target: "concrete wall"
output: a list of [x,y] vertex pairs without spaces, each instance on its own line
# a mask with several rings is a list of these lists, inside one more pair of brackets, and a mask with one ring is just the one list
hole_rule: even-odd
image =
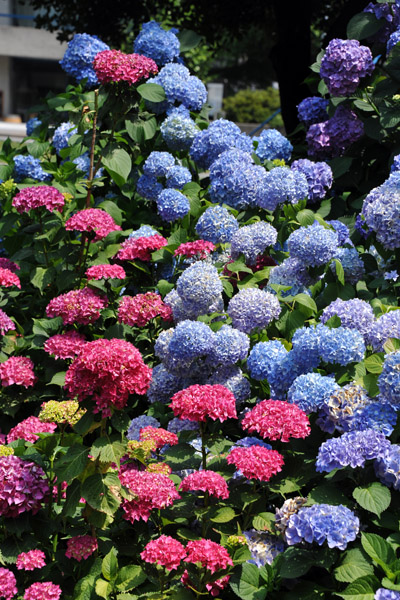
[[26,27],[18,27],[0,26],[0,57],[16,57],[36,59],[61,60],[67,48],[67,42],[61,43],[56,39],[56,35],[47,31]]
[[0,114],[0,118],[3,118],[11,112],[11,88],[10,65],[10,58],[6,56],[0,56],[0,90],[2,93],[2,114]]

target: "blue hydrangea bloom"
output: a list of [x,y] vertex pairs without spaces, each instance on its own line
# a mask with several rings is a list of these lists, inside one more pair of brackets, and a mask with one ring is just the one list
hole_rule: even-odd
[[126,435],[129,440],[140,440],[140,430],[145,427],[150,426],[157,428],[160,427],[160,422],[152,416],[142,415],[133,419],[132,419],[130,424]]
[[339,438],[332,438],[322,443],[319,449],[316,464],[316,472],[330,472],[335,469],[342,468],[349,466],[353,468],[360,467],[364,467],[366,461],[383,457],[388,449],[391,445],[389,440],[387,440],[383,433],[375,431],[374,429],[368,429],[361,431],[344,432]]
[[35,117],[29,119],[26,124],[26,132],[28,136],[32,135],[32,134],[36,128],[40,126],[42,122],[39,118]]
[[161,85],[164,89],[167,101],[162,103],[162,108],[166,110],[171,107],[176,103],[184,105],[188,110],[200,111],[207,98],[207,90],[203,83],[196,76],[191,76],[189,71],[184,65],[175,63],[167,63],[154,78],[148,79],[148,83],[155,83]]
[[377,240],[387,249],[393,250],[400,247],[400,191],[393,177],[398,172],[395,172],[385,183],[371,191],[367,196],[364,201],[361,213],[369,229],[375,232]]
[[[78,169],[85,173],[85,174],[88,178],[90,170],[90,157],[89,152],[85,152],[85,153],[78,157],[72,160],[72,162],[76,165]],[[100,178],[103,174],[103,168],[99,168],[95,174],[95,178]]]
[[333,180],[333,175],[330,166],[325,162],[314,162],[307,159],[301,159],[293,162],[291,166],[291,170],[297,170],[303,173],[306,177],[308,185],[308,199],[313,202],[322,199],[326,196],[327,191],[331,188]]
[[352,430],[357,430],[361,431],[367,429],[373,429],[382,433],[387,437],[391,435],[397,422],[397,411],[389,404],[383,404],[380,402],[373,402],[367,405],[362,411],[358,412],[350,421],[349,426]]
[[399,491],[400,489],[400,445],[393,444],[389,447],[384,455],[380,458],[376,460],[374,464],[375,472],[380,481],[387,486]]
[[231,240],[231,255],[233,259],[239,258],[240,254],[244,254],[247,264],[254,264],[258,256],[264,252],[267,248],[275,244],[277,237],[277,232],[275,228],[267,222],[260,221],[253,224],[241,227],[233,236]]
[[360,362],[364,357],[366,348],[363,337],[359,331],[352,329],[348,329],[344,327],[332,328],[322,326],[318,327],[320,351],[320,356],[323,362],[338,364],[344,366],[352,362]]
[[374,35],[370,36],[368,41],[376,41],[381,44],[386,44],[391,33],[398,29],[400,24],[400,7],[398,4],[397,0],[395,0],[394,4],[384,3],[376,3],[370,2],[364,10],[364,12],[369,12],[374,14],[384,25],[381,24],[380,28]]
[[238,440],[234,443],[233,447],[247,447],[245,448],[256,446],[261,446],[267,449],[272,449],[271,445],[256,437],[252,436],[248,436]]
[[217,365],[232,365],[241,360],[246,360],[250,343],[248,336],[244,333],[228,325],[223,325],[215,334],[215,340],[213,348],[209,356],[210,363]]
[[307,414],[317,411],[329,398],[340,387],[333,378],[316,373],[308,373],[301,375],[294,380],[288,391],[288,401],[298,406]]
[[150,21],[142,25],[141,31],[134,41],[133,49],[135,53],[143,55],[154,60],[158,66],[162,66],[177,59],[180,52],[180,42],[176,35],[177,29],[167,31],[162,28],[160,24],[155,21]]
[[[400,30],[397,30],[391,34],[387,42],[387,54],[389,54],[393,47],[397,46],[400,40]],[[400,594],[399,597],[400,599]]]
[[15,155],[13,159],[14,163],[14,177],[16,182],[20,182],[24,180],[22,179],[29,178],[34,179],[38,181],[48,181],[52,179],[52,175],[44,171],[40,163],[40,160],[29,155]]
[[371,327],[368,337],[368,344],[372,345],[375,352],[384,352],[384,343],[390,338],[395,338],[400,339],[400,310],[393,310],[380,316]]
[[320,359],[320,337],[318,328],[310,327],[303,327],[296,330],[292,338],[292,352],[296,358],[296,362],[304,367],[304,372],[311,370],[319,365]]
[[339,298],[332,302],[324,309],[320,319],[321,322],[325,324],[330,318],[336,315],[341,319],[341,326],[351,329],[355,329],[361,333],[366,343],[369,338],[370,331],[375,321],[375,318],[373,310],[369,303],[363,300],[356,298],[348,300],[343,300]]
[[315,123],[319,123],[328,120],[327,108],[329,104],[329,101],[320,97],[316,96],[312,96],[304,99],[305,100],[301,101],[297,107],[299,120],[303,122],[307,126]]
[[[345,281],[354,285],[365,276],[365,266],[356,248],[352,247],[353,248],[342,247],[344,248],[338,248],[334,256],[339,260],[343,268]],[[331,269],[334,273],[336,269],[336,265],[332,263]]]
[[250,530],[242,531],[252,556],[247,562],[254,564],[258,567],[262,567],[266,564],[271,565],[275,558],[277,556],[285,550],[285,544],[279,537],[272,535],[264,531],[260,531],[253,529]]
[[346,549],[348,542],[355,540],[358,533],[360,524],[358,519],[351,510],[342,505],[334,506],[326,504],[315,504],[310,507],[302,507],[297,513],[290,516],[284,536],[288,545],[292,545],[300,543],[304,541],[310,543],[315,542],[320,546],[326,541],[329,548],[339,548],[341,551]]
[[224,207],[219,206],[209,207],[200,217],[197,222],[195,229],[199,237],[207,241],[210,241],[216,244],[230,242],[234,234],[239,228],[239,224],[235,217]]
[[157,197],[157,206],[158,212],[163,220],[169,222],[173,222],[186,216],[190,209],[190,203],[188,198],[178,190],[172,189],[163,189]]
[[193,160],[201,167],[207,169],[219,156],[223,152],[235,148],[251,154],[253,150],[252,141],[250,137],[241,132],[240,128],[234,123],[228,120],[223,119],[219,119],[210,123],[208,128],[198,133],[194,139],[190,150],[190,154]]
[[150,153],[150,154],[143,164],[143,173],[149,176],[160,177],[165,177],[169,169],[175,165],[175,159],[172,154],[166,152],[154,151]]
[[281,204],[288,202],[295,204],[308,196],[308,185],[306,176],[300,171],[292,170],[286,167],[276,167],[267,173],[261,196],[257,204],[262,208],[273,211]]
[[167,403],[170,401],[171,397],[183,387],[182,382],[182,378],[168,371],[163,364],[154,366],[152,373],[152,376],[149,388],[147,392],[147,397],[150,403],[158,402]]
[[237,407],[238,406],[249,399],[251,395],[251,388],[249,380],[244,375],[240,368],[236,366],[231,366],[223,366],[217,369],[210,378],[208,378],[207,383],[211,385],[222,385],[231,391],[235,398]]
[[350,239],[350,230],[345,224],[338,220],[327,220],[326,223],[332,226],[338,235],[338,246],[342,246],[346,244],[353,246],[353,244]]
[[55,129],[52,142],[55,149],[59,156],[61,150],[68,147],[68,142],[72,135],[77,134],[77,129],[72,122],[64,122]]
[[386,402],[388,402],[394,406],[399,407],[400,405],[400,351],[398,351],[393,353],[386,355],[384,361],[382,371],[378,379],[378,385],[381,395]]
[[66,73],[74,78],[79,82],[86,78],[88,86],[93,86],[98,84],[97,76],[93,68],[93,60],[98,53],[105,50],[109,50],[109,46],[101,41],[97,36],[92,36],[84,33],[82,34],[75,34],[73,38],[69,43],[63,58],[60,62],[61,66]]
[[174,332],[174,328],[170,328],[161,332],[155,342],[154,349],[155,356],[156,356],[163,361],[166,357],[168,353],[168,348]]
[[264,129],[258,137],[252,137],[253,141],[259,142],[255,152],[261,161],[268,160],[283,159],[281,160],[289,161],[293,150],[293,146],[286,137],[281,134],[277,129]]
[[272,367],[268,378],[268,382],[270,386],[271,398],[281,400],[285,398],[289,389],[298,376],[312,370],[312,366],[304,360],[300,361],[297,353],[291,350],[283,358],[279,363],[275,363]]
[[191,118],[188,110],[183,107],[179,107],[173,109],[161,124],[160,129],[163,138],[169,148],[174,151],[185,151],[189,150],[197,133],[199,132],[199,129],[195,123]]
[[383,588],[379,588],[375,593],[374,598],[374,600],[400,600],[400,592],[395,591]]
[[216,301],[222,292],[222,284],[217,269],[213,266],[203,261],[199,261],[186,269],[180,276],[176,285],[176,289],[183,302],[197,310],[207,312],[211,304]]
[[309,293],[307,288],[314,282],[302,262],[298,258],[289,257],[280,264],[272,268],[269,274],[268,284],[266,289],[274,294],[275,292],[271,286],[272,285],[290,286],[291,289],[279,292],[284,297],[290,295],[294,296],[300,293]]
[[159,195],[164,189],[162,185],[155,176],[143,174],[139,178],[137,182],[137,193],[144,198],[149,200],[156,201]]
[[352,420],[363,413],[366,407],[373,402],[362,387],[354,383],[346,385],[332,393],[330,397],[322,406],[319,412],[319,416],[316,423],[322,430],[329,433],[333,433],[335,429],[341,432],[352,430]]
[[192,176],[189,170],[185,167],[179,165],[175,165],[168,170],[166,177],[166,187],[180,190],[188,183],[192,181]]
[[148,225],[142,225],[140,228],[135,231],[134,231],[127,237],[137,239],[141,237],[150,237],[154,235],[159,234],[158,233],[155,229]]
[[275,365],[280,363],[284,359],[288,352],[280,340],[271,340],[266,342],[260,342],[254,345],[247,360],[247,367],[252,378],[260,381],[266,379],[268,379]]
[[169,421],[167,428],[167,430],[173,433],[178,434],[183,431],[196,431],[199,429],[199,425],[197,422],[186,419],[182,419],[177,416]]
[[281,311],[281,308],[278,299],[271,293],[255,288],[247,288],[241,290],[230,300],[227,311],[232,320],[232,325],[241,331],[248,333],[257,328],[263,329],[269,325],[273,320],[278,318]]
[[338,244],[338,237],[336,232],[325,228],[317,222],[307,227],[301,227],[297,230],[291,233],[288,239],[288,245],[290,256],[299,258],[305,266],[320,266],[329,262],[336,255]]
[[220,295],[211,303],[205,312],[204,308],[192,303],[184,302],[175,289],[174,289],[165,296],[164,301],[172,310],[173,314],[173,318],[175,322],[179,322],[183,320],[196,320],[199,315],[206,314],[210,314],[216,312],[224,312],[224,305],[222,295]]
[[204,323],[197,321],[192,321],[189,320],[178,323],[174,330],[168,346],[168,353],[176,358],[188,361],[192,360],[201,356],[208,355],[214,344],[214,332]]

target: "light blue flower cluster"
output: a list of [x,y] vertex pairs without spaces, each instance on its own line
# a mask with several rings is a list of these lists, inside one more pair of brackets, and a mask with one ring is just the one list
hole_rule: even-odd
[[304,541],[310,543],[316,542],[320,546],[326,541],[329,548],[339,548],[341,551],[346,549],[348,542],[355,540],[358,533],[360,524],[358,519],[351,510],[342,505],[334,506],[326,504],[315,504],[310,507],[303,507],[296,513],[290,516],[284,536],[288,545],[292,545],[300,543]]
[[180,276],[176,285],[176,290],[185,305],[201,314],[205,314],[209,308],[218,298],[222,292],[222,286],[217,269],[214,266],[203,261],[199,261],[187,268]]
[[93,86],[98,84],[97,76],[93,68],[93,60],[98,53],[105,50],[109,50],[109,46],[101,41],[98,37],[83,33],[74,35],[73,39],[69,42],[68,47],[60,63],[61,66],[66,73],[74,78],[79,82],[86,78],[88,86]]
[[224,312],[224,305],[222,296],[220,295],[211,303],[205,313],[203,308],[199,309],[198,305],[190,303],[184,302],[175,289],[173,289],[165,296],[164,301],[172,310],[173,314],[173,318],[176,323],[185,320],[196,320],[200,314],[210,314],[216,312]]
[[186,216],[190,209],[190,203],[188,198],[178,190],[172,189],[163,189],[158,196],[156,201],[159,214],[164,221],[173,222]]
[[296,361],[304,367],[304,372],[311,370],[319,365],[320,359],[320,342],[319,327],[304,327],[298,328],[294,333],[292,337],[292,352],[296,357]]
[[356,329],[348,329],[344,327],[340,327],[331,329],[328,327],[318,326],[319,341],[320,347],[320,354],[321,360],[328,363],[339,364],[344,366],[352,362],[358,362],[363,360],[366,350],[363,337]]
[[389,404],[385,404],[378,401],[367,405],[364,409],[357,413],[350,421],[349,426],[351,430],[357,430],[361,431],[367,429],[373,429],[382,433],[387,437],[391,435],[397,422],[397,411]]
[[305,266],[320,266],[329,262],[336,255],[338,244],[338,237],[336,232],[325,228],[317,222],[309,226],[301,227],[297,230],[291,233],[288,239],[288,244],[289,252],[292,257],[296,257],[302,261]]
[[241,290],[230,300],[227,311],[232,320],[233,326],[247,334],[257,328],[263,329],[269,325],[273,320],[278,318],[281,311],[281,307],[276,296],[270,293],[257,288],[247,288]]
[[382,371],[378,379],[378,386],[383,399],[396,407],[400,407],[400,351],[399,351],[386,355],[384,361]]
[[214,345],[209,357],[210,362],[215,365],[219,364],[225,366],[234,364],[241,360],[246,360],[250,343],[248,336],[244,333],[228,325],[223,325],[215,334],[214,341]]
[[400,600],[400,592],[395,591],[384,588],[380,588],[375,592],[374,599],[375,600]]
[[52,142],[55,149],[59,156],[61,150],[68,147],[68,141],[73,135],[77,133],[77,129],[72,122],[63,122],[55,129]]
[[40,163],[40,160],[30,155],[15,155],[13,159],[14,163],[14,177],[16,182],[21,182],[26,178],[30,178],[39,181],[48,181],[52,179],[52,175],[44,171]]
[[159,402],[168,403],[173,394],[180,390],[183,386],[181,377],[168,371],[162,363],[153,368],[150,386],[147,392],[147,397],[150,403]]
[[163,138],[169,148],[173,151],[185,151],[189,150],[197,133],[200,131],[195,123],[191,118],[188,109],[182,106],[182,107],[173,108],[169,113],[166,119],[161,123],[160,130]]
[[387,54],[389,54],[392,49],[399,43],[400,39],[400,30],[397,30],[391,34],[387,42],[387,46],[386,47]]
[[140,416],[135,418],[131,420],[128,430],[126,434],[128,440],[140,440],[140,430],[145,427],[150,426],[157,428],[160,427],[160,422],[153,417],[145,415]]
[[247,366],[252,378],[258,381],[261,381],[270,377],[275,365],[280,363],[284,359],[288,352],[280,340],[271,340],[266,342],[260,342],[254,345],[247,360]]
[[317,123],[323,122],[328,120],[327,108],[329,104],[329,101],[317,96],[311,96],[313,97],[308,97],[301,101],[297,107],[298,111],[298,116],[299,120],[303,122],[307,126]]
[[316,373],[309,373],[301,375],[294,380],[288,391],[288,401],[297,405],[307,414],[317,411],[324,403],[328,401],[331,395],[340,388],[340,387],[333,378]]
[[279,292],[284,297],[289,295],[293,296],[300,293],[309,293],[308,288],[313,282],[311,277],[302,262],[298,258],[289,257],[282,262],[282,263],[271,269],[269,276],[268,284],[266,289],[272,293],[276,293],[271,286],[272,284],[284,286],[290,286],[291,289]]
[[231,255],[233,259],[238,258],[242,253],[245,257],[247,264],[254,264],[258,256],[264,253],[266,249],[274,245],[277,239],[277,230],[271,225],[263,220],[253,224],[241,227],[233,236],[231,240]]
[[308,194],[308,185],[306,176],[300,171],[296,170],[292,170],[286,167],[277,167],[266,173],[265,181],[261,197],[257,204],[262,208],[273,211],[281,204],[285,202],[289,202],[296,205],[300,200],[307,198]]
[[264,190],[267,174],[264,168],[260,166],[256,166],[253,162],[250,153],[236,149],[231,149],[223,152],[210,166],[210,186],[209,191],[212,202],[222,204],[226,204],[234,208],[239,209],[249,206],[256,206],[261,204],[264,194]]
[[[345,281],[353,285],[354,285],[365,276],[365,266],[356,248],[352,247],[352,248],[343,247],[338,249],[333,257],[339,260],[343,268]],[[331,269],[334,273],[336,269],[336,264],[331,264]]]
[[400,339],[400,310],[393,310],[389,312],[382,314],[375,322],[372,326],[368,338],[368,342],[376,352],[383,352],[384,350],[383,346],[389,338],[395,338]]
[[262,161],[280,159],[285,161],[289,161],[293,150],[293,146],[286,137],[281,134],[277,129],[264,129],[259,136],[253,136],[253,141],[258,143],[255,153]]
[[148,176],[159,177],[165,177],[169,169],[175,165],[175,159],[173,155],[167,152],[156,151],[152,151],[149,155],[145,161],[143,165],[143,170],[144,174]]
[[140,228],[135,231],[134,231],[127,237],[131,238],[136,239],[143,237],[150,237],[154,235],[159,234],[158,233],[155,229],[148,225],[142,225]]
[[308,185],[308,197],[310,201],[315,202],[318,200],[323,199],[326,195],[328,190],[331,188],[333,180],[333,175],[330,166],[325,162],[314,162],[307,159],[300,159],[293,162],[291,166],[291,170],[296,170],[302,172],[306,177]]
[[161,85],[164,89],[168,105],[163,104],[162,108],[166,109],[173,106],[175,103],[184,105],[187,109],[195,111],[200,111],[207,99],[207,91],[205,86],[200,79],[195,76],[191,76],[189,71],[184,65],[175,63],[167,63],[159,72],[155,77],[147,80],[148,83],[155,83]]
[[341,326],[351,329],[355,329],[360,332],[367,344],[371,328],[375,322],[375,318],[373,310],[369,303],[363,300],[356,298],[348,300],[343,300],[339,298],[332,302],[324,309],[320,318],[321,323],[325,323],[332,317],[336,315],[341,319]]
[[348,466],[353,468],[360,467],[364,467],[366,461],[375,459],[382,458],[391,445],[390,441],[386,439],[385,435],[372,429],[367,430],[346,432],[337,438],[332,438],[322,443],[319,449],[316,464],[316,472],[330,472],[335,469],[339,469]]
[[231,391],[235,398],[237,406],[238,406],[249,399],[251,395],[251,388],[249,380],[244,376],[242,370],[237,366],[229,365],[220,367],[208,378],[207,383],[211,385],[222,385]]
[[154,60],[158,66],[162,66],[177,59],[180,53],[180,42],[176,35],[177,31],[175,28],[168,31],[164,30],[158,22],[154,21],[143,23],[141,31],[134,41],[133,48],[134,52],[150,58]]
[[377,240],[387,249],[393,250],[400,247],[400,190],[394,176],[399,173],[395,171],[385,183],[371,191],[367,196],[364,201],[361,213],[369,229],[375,232]]
[[327,220],[326,223],[332,226],[338,235],[338,246],[342,246],[346,244],[353,246],[353,244],[350,239],[350,230],[345,224],[338,220]]
[[361,415],[367,406],[373,402],[367,394],[365,389],[355,383],[351,383],[344,386],[333,393],[328,400],[321,407],[316,423],[324,432],[333,433],[335,429],[341,432],[352,430],[352,423],[353,419]]
[[183,188],[186,184],[192,181],[192,176],[190,172],[186,167],[179,165],[174,165],[167,171],[166,178],[166,187],[175,189],[179,190]]
[[374,464],[375,472],[380,481],[387,486],[399,491],[400,489],[400,445],[393,444],[389,447],[384,455],[380,458],[376,460]]
[[26,126],[26,132],[28,136],[31,136],[36,128],[37,128],[43,123],[40,119],[36,117],[33,117],[27,121]]
[[194,360],[208,355],[212,348],[214,343],[214,333],[206,324],[196,321],[185,320],[178,323],[176,327],[168,330],[168,335],[163,331],[159,336],[155,345],[155,353],[162,361],[167,370],[180,376],[186,376],[188,367],[189,368]]
[[252,557],[248,562],[262,568],[266,564],[271,565],[275,558],[277,556],[285,550],[285,544],[281,539],[266,532],[253,529],[242,532],[245,538]]
[[[90,167],[90,159],[89,152],[85,152],[85,153],[72,160],[72,162],[76,165],[79,170],[85,173],[86,177],[89,177]],[[98,178],[102,176],[104,171],[103,168],[99,168],[95,174],[95,178]]]
[[230,242],[234,234],[239,228],[239,224],[237,220],[225,207],[219,206],[209,207],[198,219],[195,229],[199,237],[207,241],[210,241],[216,244]]
[[210,123],[208,128],[199,132],[194,139],[190,150],[190,154],[192,158],[200,167],[208,169],[213,162],[217,159],[222,152],[235,148],[251,154],[253,150],[252,141],[250,137],[243,133],[237,125],[231,121],[223,119],[219,119]]

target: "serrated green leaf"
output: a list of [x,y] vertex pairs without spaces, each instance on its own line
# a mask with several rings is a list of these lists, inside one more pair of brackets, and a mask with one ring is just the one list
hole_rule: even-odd
[[54,280],[56,273],[55,269],[53,267],[47,268],[37,267],[31,280],[32,285],[40,290],[41,292],[51,284]]
[[395,352],[400,349],[400,339],[394,338],[388,338],[384,344],[383,343],[383,347],[386,354],[387,353]]
[[363,531],[361,538],[361,543],[364,550],[371,558],[381,566],[391,564],[395,559],[395,554],[391,545],[379,535],[372,533],[364,533]]
[[55,471],[58,481],[65,481],[69,483],[78,476],[81,475],[85,468],[88,460],[89,448],[82,446],[70,446],[65,455],[58,459],[55,467]]
[[347,38],[352,39],[361,40],[371,36],[381,29],[382,23],[377,19],[373,13],[366,12],[362,12],[355,15],[351,18],[347,26]]
[[120,568],[115,583],[115,584],[118,591],[125,592],[129,591],[137,587],[143,583],[146,579],[146,574],[140,566],[136,565],[131,565]]
[[95,588],[96,594],[100,597],[105,599],[106,600],[109,598],[109,595],[112,590],[112,586],[106,581],[100,578],[96,580],[95,584]]
[[96,597],[95,590],[95,582],[97,578],[101,572],[101,559],[97,558],[94,564],[91,568],[89,574],[79,580],[75,586],[73,596],[74,600],[92,600]]
[[332,259],[335,264],[335,271],[338,279],[341,284],[344,285],[345,283],[345,279],[344,270],[340,260],[336,259]]
[[237,572],[235,572],[230,581],[230,586],[236,595],[243,600],[264,600],[267,596],[267,591],[264,586],[260,585],[260,579],[259,568],[255,565],[248,563],[244,563]]
[[176,33],[180,43],[180,53],[188,52],[187,51],[197,47],[201,41],[202,37],[195,32],[187,29],[184,29]]
[[303,293],[301,293],[294,296],[293,300],[302,307],[306,308],[308,310],[304,311],[301,309],[304,314],[306,314],[307,318],[312,315],[317,313],[317,306],[315,302],[311,297]]
[[73,517],[77,508],[80,503],[81,495],[80,487],[81,487],[80,481],[75,479],[67,488],[66,493],[66,497],[65,501],[63,505],[62,515],[65,517]]
[[301,226],[308,226],[313,224],[315,219],[315,214],[312,210],[308,209],[305,209],[301,210],[297,213],[296,218],[298,222]]
[[60,387],[64,387],[65,383],[65,381],[66,371],[60,371],[53,376],[51,380],[47,385],[56,385]]
[[382,372],[383,364],[383,355],[375,354],[374,354],[364,359],[363,363],[365,366],[367,371],[373,374],[379,374]]
[[102,462],[106,462],[115,463],[119,467],[120,462],[120,458],[126,453],[126,449],[125,445],[118,441],[115,441],[111,443],[108,439],[103,437],[104,438],[98,438],[93,444],[91,448],[90,452],[94,459],[98,458]]
[[117,225],[121,225],[123,221],[123,215],[122,211],[115,202],[113,202],[110,200],[105,200],[98,204],[97,208],[103,209],[105,211],[113,218]]
[[275,514],[268,512],[261,512],[253,518],[252,524],[255,529],[259,531],[263,531],[271,529],[271,525],[275,523]]
[[108,515],[112,515],[118,510],[120,503],[120,499],[110,490],[110,486],[120,488],[120,483],[117,475],[113,473],[107,473],[104,477],[99,473],[90,476],[83,482],[81,490],[82,496],[88,503],[93,508]]
[[345,600],[374,600],[375,590],[379,586],[379,582],[377,578],[372,575],[368,575],[358,579],[349,584],[343,592],[339,593],[335,591],[335,595],[342,597]]
[[351,583],[356,580],[367,575],[373,574],[373,565],[366,559],[366,555],[358,548],[354,548],[346,551],[340,564],[334,571],[334,575],[337,581],[345,583]]
[[308,495],[308,503],[310,503],[340,505],[340,504],[347,505],[350,503],[348,498],[343,494],[337,485],[326,483],[322,483],[324,484],[319,485],[310,491]]

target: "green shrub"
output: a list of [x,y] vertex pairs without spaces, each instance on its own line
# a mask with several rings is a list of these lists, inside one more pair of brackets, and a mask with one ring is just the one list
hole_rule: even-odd
[[[226,118],[233,121],[240,122],[262,122],[280,107],[280,98],[279,91],[271,87],[264,90],[252,90],[248,89],[239,91],[238,93],[225,99],[223,103],[223,108],[226,113]],[[279,115],[270,122],[274,126],[283,126],[282,117]]]

